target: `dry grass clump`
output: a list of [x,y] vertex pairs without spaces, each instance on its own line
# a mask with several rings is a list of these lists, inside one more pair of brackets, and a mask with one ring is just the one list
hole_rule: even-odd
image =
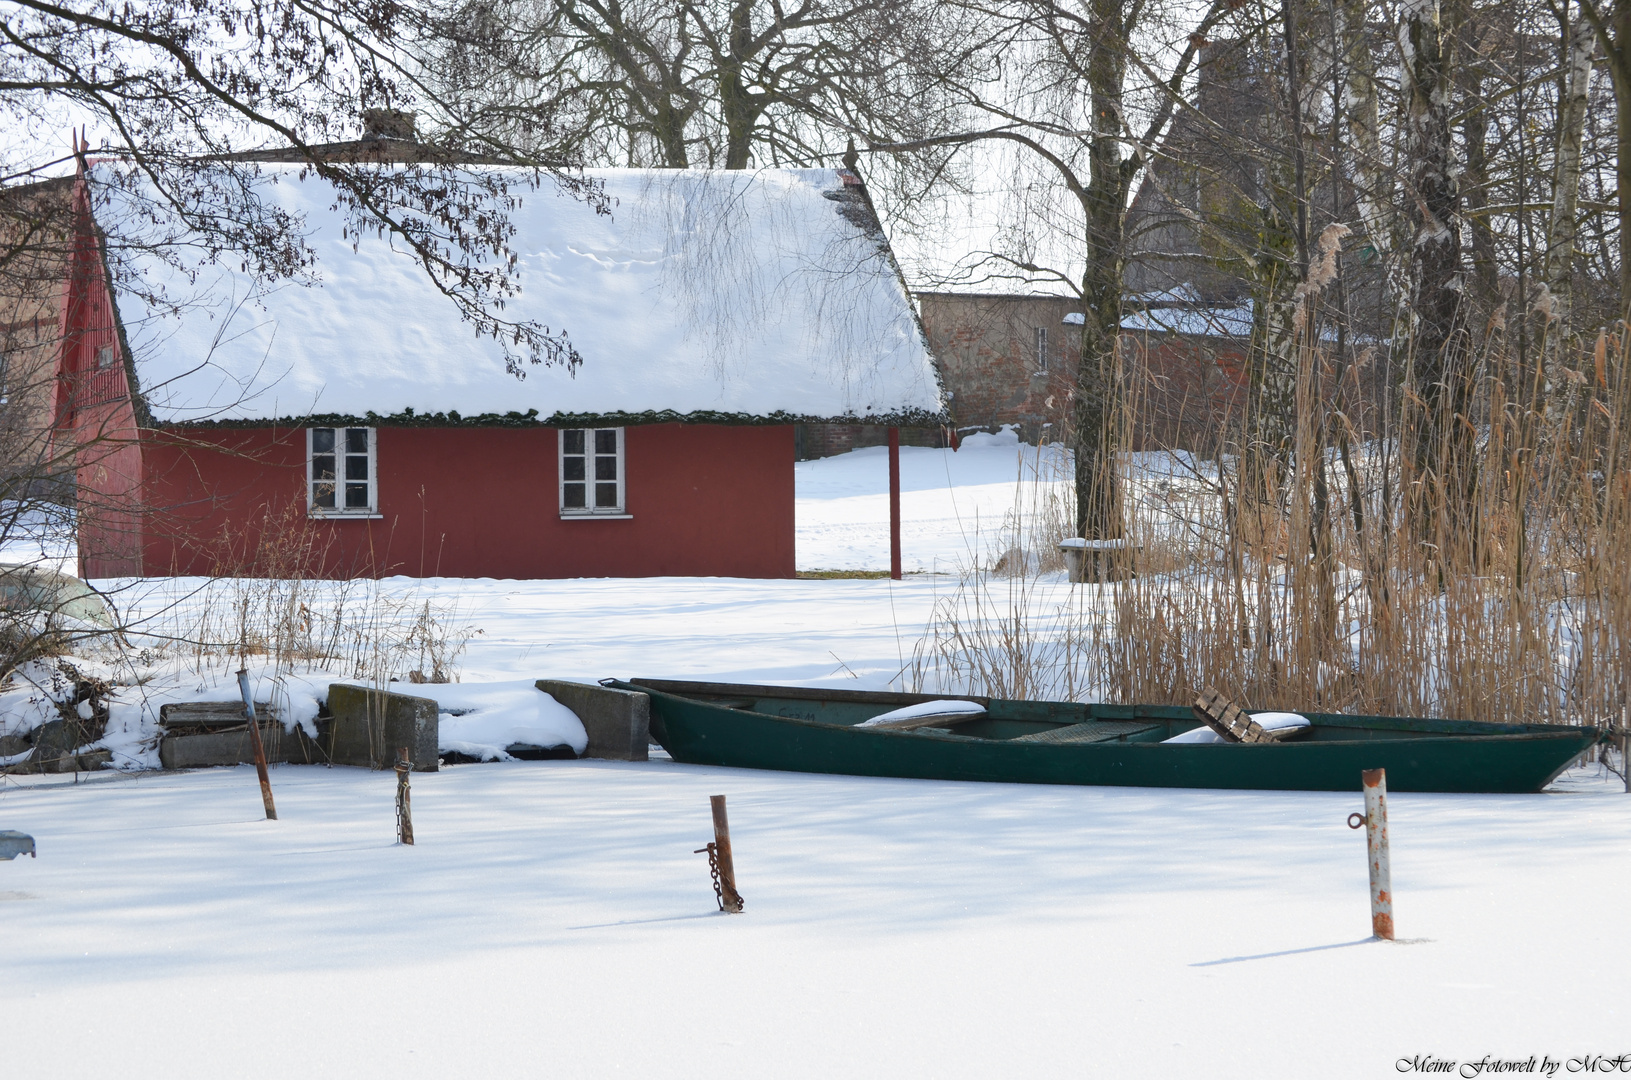
[[386,591],[376,578],[331,579],[324,574],[326,549],[318,531],[297,511],[286,511],[257,522],[246,543],[221,542],[211,577],[178,593],[163,585],[131,620],[131,639],[141,647],[143,666],[178,660],[196,673],[257,659],[279,670],[316,669],[381,686],[393,681],[442,683],[457,680],[457,663],[471,633],[452,607]]
[[[1483,356],[1473,379],[1472,411],[1445,440],[1464,439],[1459,464],[1451,446],[1424,447],[1429,426],[1409,399],[1366,432],[1319,383],[1323,357],[1307,348],[1299,384],[1295,451],[1269,492],[1242,494],[1242,452],[1207,463],[1181,453],[1127,456],[1124,498],[1128,535],[1141,545],[1135,579],[1073,588],[1041,573],[1034,558],[1019,576],[970,575],[941,605],[903,678],[914,687],[1002,696],[1186,704],[1207,684],[1255,707],[1454,717],[1509,722],[1625,724],[1631,678],[1631,343],[1623,325],[1573,361],[1550,372],[1553,394],[1511,385],[1519,378],[1499,354]],[[1057,548],[1046,513],[1039,524],[1015,525],[1014,548]]]

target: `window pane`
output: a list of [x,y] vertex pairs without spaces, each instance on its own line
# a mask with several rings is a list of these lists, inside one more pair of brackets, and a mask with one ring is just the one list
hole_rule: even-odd
[[331,483],[313,484],[313,505],[320,508],[335,508],[335,486]]
[[595,478],[599,481],[615,481],[617,477],[617,461],[615,457],[596,457],[595,462]]
[[616,454],[616,431],[612,429],[604,429],[595,431],[595,449],[598,454]]
[[572,429],[564,432],[564,452],[568,454],[583,454],[585,442],[583,429]]
[[617,484],[598,483],[595,485],[596,491],[596,508],[615,508],[617,504]]
[[312,476],[314,480],[331,480],[335,478],[336,458],[332,455],[314,455],[312,459]]
[[311,435],[313,453],[332,453],[335,446],[335,430],[331,428],[314,428]]
[[586,485],[582,483],[569,483],[564,485],[564,504],[566,508],[586,509]]
[[368,457],[361,455],[351,455],[346,457],[346,480],[368,480]]
[[369,504],[368,495],[368,484],[347,483],[346,488],[346,508],[351,509],[367,509]]
[[563,471],[564,479],[568,481],[583,481],[586,477],[585,459],[581,457],[569,457],[563,460]]
[[346,449],[348,453],[359,454],[366,454],[368,448],[367,443],[367,428],[348,428],[346,432]]

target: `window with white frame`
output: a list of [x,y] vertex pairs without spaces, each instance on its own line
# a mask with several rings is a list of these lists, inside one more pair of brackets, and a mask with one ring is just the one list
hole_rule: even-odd
[[559,436],[560,513],[564,517],[625,515],[624,428],[576,428],[561,430]]
[[372,516],[378,512],[375,429],[366,427],[315,427],[308,429],[308,488],[310,513],[314,516]]
[[1036,326],[1035,331],[1035,371],[1045,373],[1048,369],[1048,329],[1044,326]]

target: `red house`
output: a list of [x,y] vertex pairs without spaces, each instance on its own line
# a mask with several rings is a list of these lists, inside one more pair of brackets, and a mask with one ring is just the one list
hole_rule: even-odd
[[615,170],[595,173],[614,205],[609,216],[551,190],[526,191],[511,215],[520,289],[503,314],[564,331],[584,361],[576,370],[534,366],[510,375],[499,343],[475,335],[416,262],[380,236],[347,234],[328,185],[293,166],[264,165],[262,199],[301,216],[318,259],[316,284],[259,282],[234,265],[205,260],[173,232],[160,245],[110,165],[86,169],[75,192],[79,224],[63,306],[58,432],[76,442],[81,573],[88,577],[275,571],[298,559],[308,574],[533,577],[682,575],[791,576],[794,571],[794,423],[943,424],[941,385],[893,257],[858,180],[836,170],[715,172]]

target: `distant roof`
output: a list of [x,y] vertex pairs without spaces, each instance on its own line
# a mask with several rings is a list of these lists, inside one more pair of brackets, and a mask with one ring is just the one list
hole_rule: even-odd
[[[521,204],[510,213],[521,294],[506,300],[503,317],[564,330],[584,360],[579,370],[529,365],[522,380],[507,373],[499,343],[475,335],[414,259],[377,236],[345,236],[331,186],[294,165],[265,164],[263,199],[304,217],[320,284],[259,286],[231,260],[209,265],[185,246],[168,249],[180,268],[133,248],[126,261],[147,284],[195,301],[178,311],[153,309],[129,288],[116,296],[140,391],[155,423],[303,421],[313,418],[579,421],[591,419],[939,423],[945,417],[938,376],[887,242],[861,192],[834,170],[727,172],[656,170],[591,170],[614,204],[610,217],[549,188],[514,187]],[[97,214],[104,227],[125,222],[138,234],[144,223],[118,190],[102,188]]]

